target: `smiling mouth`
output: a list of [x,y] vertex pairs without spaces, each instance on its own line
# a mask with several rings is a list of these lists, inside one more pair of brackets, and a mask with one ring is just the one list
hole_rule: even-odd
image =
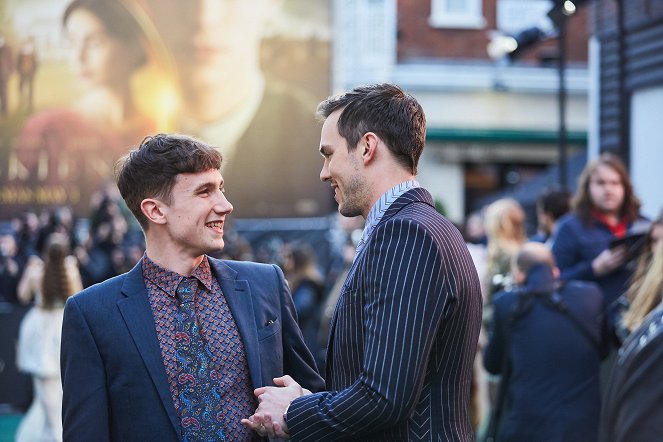
[[206,226],[216,231],[222,232],[223,230],[223,221],[214,221],[216,222],[212,222],[206,223]]

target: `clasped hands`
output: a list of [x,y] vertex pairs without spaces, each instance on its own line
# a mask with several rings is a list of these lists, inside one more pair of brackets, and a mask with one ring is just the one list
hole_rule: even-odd
[[285,412],[292,401],[298,397],[312,393],[309,390],[302,388],[289,374],[281,377],[273,379],[275,386],[267,386],[258,388],[253,391],[260,404],[254,414],[247,419],[242,419],[241,423],[245,426],[255,431],[263,437],[289,439],[288,429],[284,419]]

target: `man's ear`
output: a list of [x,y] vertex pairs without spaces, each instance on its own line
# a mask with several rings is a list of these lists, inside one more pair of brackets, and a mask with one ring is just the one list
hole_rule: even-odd
[[142,212],[149,221],[158,224],[166,224],[166,218],[162,207],[162,203],[158,200],[149,198],[143,200],[140,207]]
[[377,154],[378,146],[381,140],[375,133],[371,132],[367,132],[362,138],[359,144],[359,149],[361,149],[361,154],[364,164],[368,164],[376,158]]

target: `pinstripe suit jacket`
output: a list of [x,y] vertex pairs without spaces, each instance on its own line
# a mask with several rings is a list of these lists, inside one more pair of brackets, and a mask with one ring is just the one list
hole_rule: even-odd
[[474,439],[468,413],[471,374],[480,325],[481,297],[477,273],[461,235],[451,223],[435,211],[430,194],[423,188],[408,190],[390,206],[352,266],[344,285],[331,322],[327,360],[326,391],[298,398],[289,407],[286,419],[290,433],[295,441],[369,440],[392,441],[416,440],[435,441],[469,441]]

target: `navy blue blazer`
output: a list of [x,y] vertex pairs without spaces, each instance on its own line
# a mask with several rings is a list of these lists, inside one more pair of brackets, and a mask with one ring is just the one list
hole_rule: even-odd
[[[610,246],[610,242],[616,238],[605,224],[597,220],[592,220],[589,225],[585,224],[574,214],[566,214],[559,222],[553,237],[552,248],[556,263],[560,270],[562,280],[583,280],[596,282],[604,293],[606,307],[610,306],[617,298],[625,292],[628,287],[628,283],[632,275],[632,269],[627,266],[623,266],[608,274],[598,277],[594,274],[591,265],[592,261],[604,250]],[[632,224],[627,227],[631,228]]]
[[[61,360],[63,388],[63,425],[65,441],[151,441],[160,442],[181,440],[180,423],[174,407],[141,268],[141,261],[129,272],[93,286],[70,298],[65,305],[62,339]],[[305,345],[296,321],[295,311],[288,287],[281,271],[277,266],[244,262],[222,261],[209,258],[211,268],[220,285],[239,330],[246,352],[253,388],[271,384],[274,377],[289,373],[306,388],[317,391],[323,387],[324,382],[317,372],[313,358]]]
[[490,373],[501,375],[505,353],[510,360],[511,367],[506,398],[497,441],[596,442],[600,410],[599,369],[601,360],[607,353],[608,343],[602,293],[595,283],[574,281],[567,283],[558,293],[572,315],[582,322],[595,341],[591,341],[569,318],[535,298],[527,297],[531,309],[514,320],[510,319],[517,305],[525,301],[522,297],[528,292],[553,291],[554,281],[550,268],[544,266],[532,270],[522,291],[502,291],[494,296],[494,315],[484,356],[484,365]]
[[294,440],[318,441],[355,440],[367,441],[442,440],[473,441],[474,437],[468,415],[471,376],[481,319],[481,295],[478,276],[467,248],[458,230],[435,210],[431,196],[426,190],[419,188],[407,191],[390,206],[350,269],[331,321],[327,360],[327,391],[295,399],[287,411],[286,422]]

